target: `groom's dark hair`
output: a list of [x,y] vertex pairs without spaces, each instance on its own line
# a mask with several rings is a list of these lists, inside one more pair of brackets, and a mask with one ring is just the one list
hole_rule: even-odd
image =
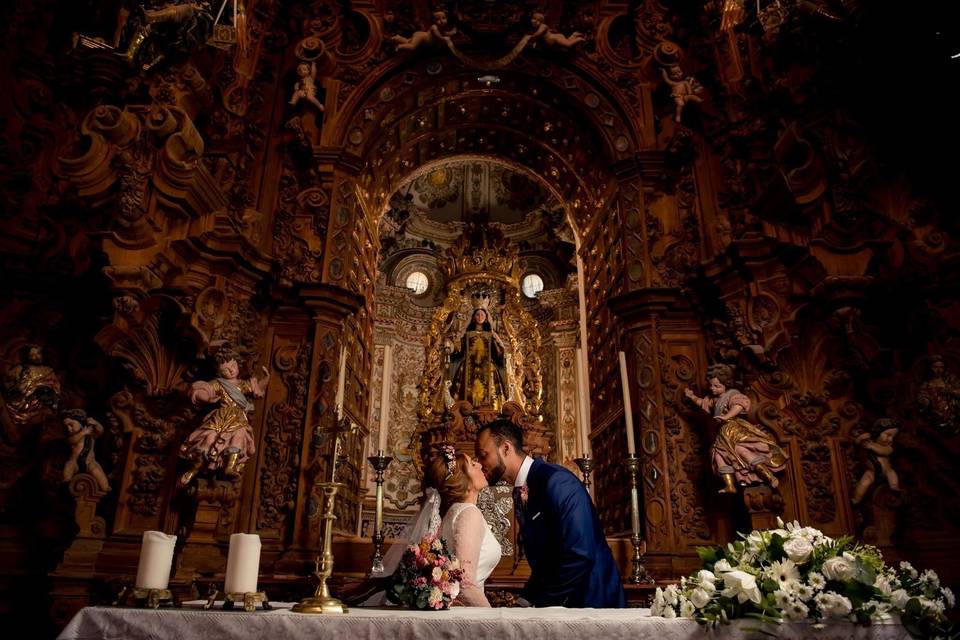
[[484,426],[479,430],[478,435],[484,431],[489,431],[498,446],[505,441],[510,441],[517,453],[523,453],[523,433],[520,427],[508,419],[501,418],[493,421]]

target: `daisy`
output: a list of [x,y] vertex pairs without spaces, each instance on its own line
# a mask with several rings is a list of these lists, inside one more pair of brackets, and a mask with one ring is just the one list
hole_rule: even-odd
[[782,585],[791,580],[795,581],[799,581],[800,577],[799,571],[795,563],[788,559],[772,562],[768,570],[768,575]]

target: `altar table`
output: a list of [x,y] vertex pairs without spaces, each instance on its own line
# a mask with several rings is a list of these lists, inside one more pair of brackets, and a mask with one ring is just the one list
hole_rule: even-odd
[[[555,639],[690,640],[710,640],[717,638],[764,637],[752,630],[761,627],[756,621],[741,620],[710,634],[693,620],[652,618],[647,609],[528,609],[459,607],[446,611],[414,611],[396,608],[354,608],[344,615],[313,615],[292,613],[289,602],[271,611],[202,611],[198,607],[168,608],[159,610],[101,607],[88,607],[79,612],[59,636],[59,640],[238,640],[246,638],[262,638],[272,640],[412,640]],[[904,627],[893,623],[864,627],[836,621],[819,630],[808,624],[765,625],[764,630],[785,638],[906,640],[910,637]]]

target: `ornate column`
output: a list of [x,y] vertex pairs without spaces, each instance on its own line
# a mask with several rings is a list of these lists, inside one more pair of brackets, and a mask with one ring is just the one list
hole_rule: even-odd
[[555,444],[552,457],[557,462],[577,471],[573,459],[582,454],[583,431],[587,428],[582,422],[581,417],[576,355],[579,335],[579,317],[577,301],[575,294],[565,288],[539,292],[538,299],[542,304],[554,310],[555,319],[549,322],[548,333],[550,340],[551,357],[554,361],[555,387],[552,394],[556,399],[555,415],[556,425],[551,425],[555,430]]

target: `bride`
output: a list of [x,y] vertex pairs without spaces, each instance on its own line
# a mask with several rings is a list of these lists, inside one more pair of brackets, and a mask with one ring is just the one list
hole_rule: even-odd
[[[501,559],[501,548],[476,503],[480,491],[488,485],[480,464],[463,453],[457,453],[451,445],[443,445],[425,469],[426,499],[420,512],[404,533],[400,542],[393,545],[384,558],[384,571],[375,573],[374,578],[388,578],[395,570],[407,546],[418,543],[424,535],[431,535],[438,531],[448,548],[459,561],[463,572],[457,603],[467,606],[491,607],[484,593],[484,583]],[[368,598],[362,605],[383,605],[383,593]]]

